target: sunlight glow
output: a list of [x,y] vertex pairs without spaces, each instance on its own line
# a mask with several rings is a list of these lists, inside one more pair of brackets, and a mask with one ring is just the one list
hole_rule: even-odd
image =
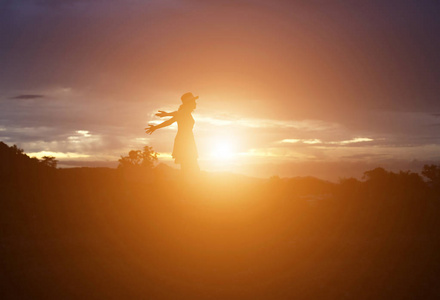
[[165,160],[172,160],[173,158],[171,153],[167,152],[158,152],[157,155],[158,159]]
[[204,127],[208,124],[215,126],[230,126],[233,124],[242,128],[263,128],[267,129],[274,128],[289,128],[296,129],[304,131],[318,131],[341,128],[339,124],[327,122],[320,120],[310,120],[288,121],[283,121],[271,119],[245,118],[236,115],[228,116],[219,115],[207,116],[210,114],[200,114],[195,113],[194,116],[198,123],[203,124]]
[[28,153],[26,154],[30,157],[36,157],[40,159],[45,156],[52,156],[58,158],[56,159],[71,158],[87,158],[91,156],[89,155],[84,154],[69,152],[65,152],[67,153],[62,152],[42,151],[38,152],[36,152]]
[[213,146],[212,152],[213,156],[217,159],[224,160],[228,160],[232,159],[235,155],[236,153],[235,149],[234,144],[231,140],[221,139],[212,144],[212,148]]

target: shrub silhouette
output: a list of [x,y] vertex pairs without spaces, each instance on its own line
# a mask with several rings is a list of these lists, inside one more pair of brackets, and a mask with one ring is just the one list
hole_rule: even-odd
[[121,156],[121,160],[120,158],[118,168],[121,169],[125,169],[140,168],[149,169],[153,168],[155,164],[158,160],[157,157],[157,153],[153,149],[153,148],[149,146],[144,146],[143,151],[139,150],[130,150],[128,156]]

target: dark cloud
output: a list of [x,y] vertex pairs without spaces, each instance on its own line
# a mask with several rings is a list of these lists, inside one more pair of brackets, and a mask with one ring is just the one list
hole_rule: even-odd
[[368,160],[382,158],[386,158],[386,155],[384,154],[380,154],[364,153],[360,153],[362,154],[349,155],[345,156],[341,156],[341,159],[355,160],[360,161],[368,159]]
[[[272,112],[288,117],[339,117],[348,111],[374,108],[385,109],[432,111],[433,106],[438,107],[440,64],[437,54],[440,50],[438,7],[434,2],[394,1],[387,2],[371,1],[327,3],[323,1],[302,2],[294,1],[275,1],[261,9],[265,1],[228,1],[154,1],[120,1],[42,1],[22,1],[31,5],[12,5],[0,31],[4,76],[0,70],[0,88],[19,86],[24,87],[66,83],[81,88],[88,86],[110,93],[117,89],[138,90],[147,83],[160,89],[171,88],[182,89],[190,84],[209,90],[222,89],[225,95],[270,98],[275,107]],[[56,11],[38,8],[58,4],[77,4],[72,8]],[[282,105],[299,98],[305,100],[292,109],[283,109]],[[261,113],[268,113],[265,107]]]
[[31,94],[23,94],[21,95],[16,96],[9,98],[12,99],[34,99],[41,98],[45,97],[43,95]]

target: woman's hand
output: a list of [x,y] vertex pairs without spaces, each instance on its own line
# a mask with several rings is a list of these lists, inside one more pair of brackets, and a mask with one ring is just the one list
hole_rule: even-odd
[[170,114],[164,111],[159,110],[158,113],[155,114],[156,116],[161,117],[165,117],[170,116]]
[[151,135],[157,128],[156,127],[156,126],[150,124],[149,127],[145,128],[146,133]]

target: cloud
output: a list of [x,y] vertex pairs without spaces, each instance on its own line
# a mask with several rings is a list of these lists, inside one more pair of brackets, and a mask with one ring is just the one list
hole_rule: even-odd
[[329,144],[332,144],[343,145],[356,143],[369,142],[374,141],[374,139],[369,138],[357,137],[359,138],[355,138],[348,140],[347,140],[336,142],[329,142]]
[[385,154],[380,154],[364,153],[360,153],[358,154],[342,156],[341,155],[341,159],[348,160],[366,161],[369,160],[374,159],[385,158],[388,156]]
[[31,152],[26,154],[31,157],[36,157],[40,159],[45,156],[52,156],[58,158],[56,159],[75,158],[86,158],[90,157],[89,155],[74,153],[76,152],[66,152],[68,153],[60,152],[45,151],[42,151],[38,152]]
[[280,142],[283,143],[296,143],[301,142],[301,139],[284,139]]
[[357,137],[349,140],[336,141],[324,142],[319,139],[284,139],[279,142],[279,143],[292,144],[300,143],[312,145],[316,144],[331,145],[344,145],[356,143],[369,142],[374,141],[374,139],[361,137]]
[[303,143],[308,144],[321,144],[322,142],[321,140],[317,139],[312,139],[308,140],[304,140]]
[[43,98],[44,96],[45,95],[31,94],[24,94],[16,96],[15,96],[8,99],[32,99]]
[[195,113],[194,116],[200,124],[202,123],[217,126],[226,126],[228,127],[233,126],[237,127],[238,126],[245,128],[266,129],[283,129],[307,131],[314,131],[331,130],[340,128],[339,124],[332,122],[328,122],[320,120],[280,120],[272,119],[250,118],[229,115],[227,119],[222,115],[218,114],[212,117],[208,115],[206,116]]

